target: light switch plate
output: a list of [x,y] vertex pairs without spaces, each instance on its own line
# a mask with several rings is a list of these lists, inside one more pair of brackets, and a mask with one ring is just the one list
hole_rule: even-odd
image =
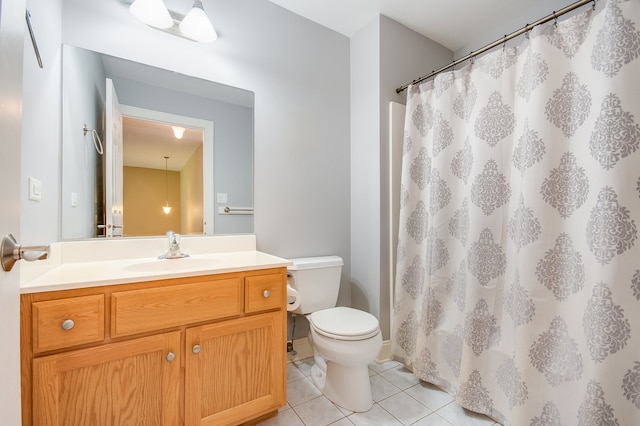
[[220,203],[227,203],[227,193],[217,193],[217,202]]
[[28,178],[29,194],[29,200],[38,201],[42,200],[41,199],[41,195],[42,187],[41,181],[35,178],[31,177]]
[[71,195],[71,207],[77,207],[78,203],[78,195],[76,192],[72,192]]

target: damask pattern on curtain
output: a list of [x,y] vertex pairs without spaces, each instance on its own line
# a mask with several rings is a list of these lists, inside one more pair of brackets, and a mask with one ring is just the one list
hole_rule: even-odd
[[462,407],[488,415],[506,425],[640,425],[640,155],[640,0],[603,0],[569,18],[534,28],[520,46],[504,46],[459,70],[441,74],[434,80],[409,88],[405,127],[400,222],[392,340],[393,356],[421,379],[449,391]]

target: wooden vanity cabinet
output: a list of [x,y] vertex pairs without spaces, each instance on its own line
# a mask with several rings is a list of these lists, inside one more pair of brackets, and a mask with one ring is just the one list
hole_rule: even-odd
[[266,413],[284,404],[284,365],[276,347],[282,346],[283,325],[278,311],[241,318],[237,320],[220,322],[187,329],[186,334],[187,349],[186,360],[186,425],[218,425],[237,424],[242,421],[247,421],[254,417],[251,413]]
[[171,332],[132,340],[35,358],[33,362],[33,425],[75,426],[90,425],[180,425],[180,390],[181,372],[179,359],[181,340],[180,332]]
[[277,415],[277,409],[286,403],[286,267],[262,270],[51,292],[23,294],[21,298],[22,415],[24,426],[123,425],[175,426],[252,424],[257,419]]

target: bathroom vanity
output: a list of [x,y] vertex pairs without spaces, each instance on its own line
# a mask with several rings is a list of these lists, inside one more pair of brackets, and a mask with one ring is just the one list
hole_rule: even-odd
[[[24,425],[224,425],[251,424],[275,414],[286,401],[286,260],[249,250],[193,256],[187,259],[159,260],[153,258],[62,263],[23,285],[21,299],[22,410]],[[92,278],[82,282],[82,275]]]

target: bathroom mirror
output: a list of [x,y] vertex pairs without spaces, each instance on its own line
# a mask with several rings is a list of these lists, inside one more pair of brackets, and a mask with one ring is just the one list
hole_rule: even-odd
[[[137,236],[162,235],[169,230],[185,234],[228,234],[253,232],[253,185],[254,93],[248,91],[71,46],[63,45],[62,65],[62,121],[62,240],[115,236]],[[171,126],[183,127],[185,132],[181,140],[177,138]],[[162,211],[166,204],[173,207],[168,215]],[[117,112],[113,109],[114,97],[120,106]],[[119,115],[123,118],[115,123],[112,118]],[[107,81],[111,82],[113,91],[107,89]],[[119,145],[117,134],[123,135]]]

